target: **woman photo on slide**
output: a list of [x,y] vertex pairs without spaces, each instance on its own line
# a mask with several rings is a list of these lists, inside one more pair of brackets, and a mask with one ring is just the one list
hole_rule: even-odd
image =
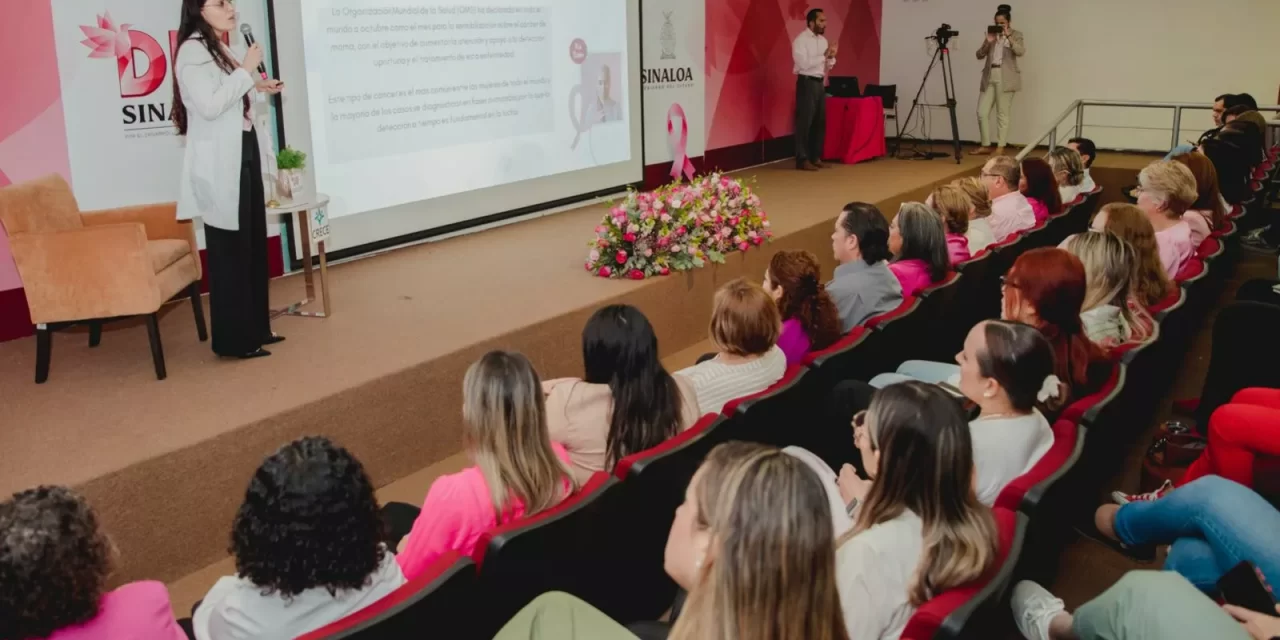
[[208,259],[213,352],[224,357],[253,358],[271,355],[261,347],[284,340],[270,330],[265,199],[261,151],[270,154],[271,146],[265,132],[254,126],[254,105],[263,95],[280,93],[283,83],[256,76],[264,55],[260,43],[249,46],[238,63],[224,40],[237,21],[233,0],[182,0],[171,119],[186,142],[177,213],[178,220],[203,219]]

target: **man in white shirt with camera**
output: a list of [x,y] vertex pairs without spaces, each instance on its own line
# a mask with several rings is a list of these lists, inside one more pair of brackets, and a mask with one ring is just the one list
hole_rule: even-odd
[[794,129],[796,149],[796,166],[798,170],[815,171],[825,166],[821,163],[825,131],[825,77],[836,62],[836,47],[829,44],[825,37],[826,19],[822,9],[811,9],[806,16],[807,29],[795,38],[792,49],[795,73],[797,77]]

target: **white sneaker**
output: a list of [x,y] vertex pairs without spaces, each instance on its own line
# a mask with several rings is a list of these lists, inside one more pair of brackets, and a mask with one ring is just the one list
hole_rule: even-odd
[[1135,502],[1147,502],[1157,500],[1168,494],[1174,487],[1171,481],[1165,480],[1160,487],[1153,491],[1136,494],[1126,494],[1120,491],[1113,491],[1111,495],[1114,502],[1122,506]]
[[1065,612],[1065,603],[1034,582],[1025,580],[1015,585],[1011,597],[1011,606],[1016,625],[1023,636],[1029,640],[1049,640],[1050,623],[1057,614]]

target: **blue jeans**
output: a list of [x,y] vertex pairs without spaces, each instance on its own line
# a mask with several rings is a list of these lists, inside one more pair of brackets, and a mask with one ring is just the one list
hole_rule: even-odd
[[889,385],[912,380],[930,383],[946,382],[950,377],[959,375],[959,366],[953,363],[946,363],[916,360],[909,360],[900,365],[896,373],[890,373],[880,374],[872,378],[868,383],[877,388],[883,388]]
[[1164,497],[1150,502],[1135,502],[1121,507],[1115,518],[1114,529],[1120,539],[1130,545],[1173,543],[1164,568],[1179,573],[1203,592],[1214,595],[1218,579],[1241,561],[1247,560],[1255,564],[1271,582],[1280,582],[1280,545],[1276,541],[1276,532],[1280,530],[1280,513],[1252,489],[1217,476],[1205,476],[1176,489]]
[[1196,150],[1196,146],[1191,144],[1182,144],[1173,148],[1164,158],[1164,160],[1170,160],[1176,156],[1190,153]]

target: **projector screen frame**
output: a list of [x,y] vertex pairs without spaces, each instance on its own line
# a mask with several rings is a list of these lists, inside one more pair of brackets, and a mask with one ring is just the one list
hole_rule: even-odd
[[[586,202],[631,189],[642,189],[645,181],[644,174],[646,163],[644,139],[646,135],[644,111],[643,87],[641,83],[638,115],[640,131],[639,149],[641,174],[638,180],[585,193],[533,204],[479,217],[370,242],[327,253],[327,260],[334,261],[346,259],[422,242],[438,236],[448,235],[529,215],[535,213]],[[276,12],[276,0],[265,0],[271,48],[269,53],[272,68],[278,75],[280,67]],[[284,236],[289,249],[287,257],[290,272],[302,269],[303,261],[291,250],[297,243],[297,230],[291,216],[283,216]],[[643,74],[644,46],[644,2],[637,1],[638,54],[628,65],[638,78]],[[283,104],[277,96],[274,102],[276,138],[279,149],[287,147]],[[318,256],[312,256],[313,266],[318,264]]]

